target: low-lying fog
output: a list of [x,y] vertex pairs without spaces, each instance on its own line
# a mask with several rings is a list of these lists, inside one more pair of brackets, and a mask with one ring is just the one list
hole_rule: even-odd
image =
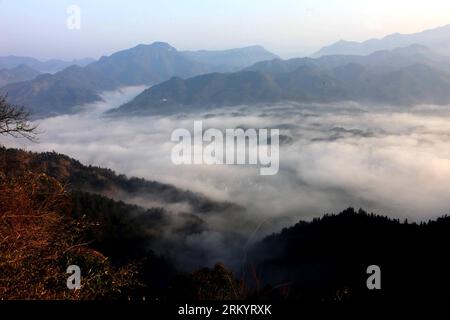
[[[140,92],[143,88],[127,88],[117,92],[105,94],[105,102],[85,106],[83,113],[39,120],[40,137],[37,144],[9,139],[7,145],[35,151],[55,151],[66,154],[88,164],[111,168],[119,173],[170,183],[179,187],[203,193],[215,199],[228,200],[244,205],[257,221],[266,221],[260,232],[270,232],[284,224],[290,224],[302,218],[306,219],[329,212],[337,212],[351,206],[395,217],[423,220],[450,213],[450,108],[430,106],[410,109],[390,107],[363,106],[350,103],[327,105],[306,105],[296,104],[259,107],[243,107],[219,110],[212,112],[164,117],[108,118],[100,116],[103,111],[119,105]],[[223,129],[236,127],[259,128],[279,128],[286,139],[280,149],[280,172],[274,176],[260,176],[258,168],[246,166],[195,165],[177,166],[171,163],[171,150],[174,145],[170,140],[171,132],[178,127],[193,130],[193,120],[203,120],[203,126]]]

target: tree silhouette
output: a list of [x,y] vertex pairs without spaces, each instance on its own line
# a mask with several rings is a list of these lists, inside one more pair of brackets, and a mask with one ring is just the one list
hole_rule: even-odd
[[31,141],[36,141],[36,133],[37,127],[31,124],[29,119],[31,114],[23,108],[19,106],[13,105],[7,102],[7,96],[0,95],[0,135],[7,135],[11,136],[15,138],[25,138]]

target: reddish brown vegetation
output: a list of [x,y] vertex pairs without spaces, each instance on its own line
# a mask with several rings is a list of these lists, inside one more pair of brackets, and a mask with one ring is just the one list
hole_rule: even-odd
[[[119,296],[123,288],[128,288],[134,285],[134,268],[130,266],[119,268],[112,268],[107,258],[100,253],[88,247],[89,239],[84,239],[85,230],[91,225],[86,219],[74,219],[70,217],[71,207],[71,199],[61,184],[50,176],[25,171],[18,173],[5,172],[0,164],[0,299],[91,299],[114,298]],[[73,291],[66,288],[66,268],[73,264],[79,265],[82,271],[82,289]]]

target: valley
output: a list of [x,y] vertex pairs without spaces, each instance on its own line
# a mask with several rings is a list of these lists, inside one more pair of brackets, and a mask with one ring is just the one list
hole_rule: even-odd
[[[189,7],[170,11],[162,5],[157,17],[149,4],[139,13],[132,5],[121,7],[112,28],[110,18],[90,10],[98,4],[83,6],[76,29],[59,30],[47,25],[44,38],[40,23],[36,23],[36,49],[20,41],[29,26],[10,31],[0,50],[0,270],[0,300],[104,300],[165,302],[170,301],[326,301],[449,298],[450,278],[445,253],[450,243],[450,41],[450,25],[418,29],[413,33],[390,33],[398,24],[386,26],[386,35],[375,39],[367,26],[352,17],[345,20],[316,20],[325,10],[305,11],[304,23],[312,29],[294,28],[298,22],[280,23],[297,11],[265,6],[264,15],[253,19],[253,6],[245,7],[237,17],[223,7],[209,13],[207,26],[201,24],[203,14],[188,16]],[[214,310],[183,303],[180,312],[213,316]],[[11,18],[22,13],[12,2],[0,3],[0,8],[10,9]],[[352,28],[343,34],[359,41],[340,40],[336,24]],[[309,56],[294,56],[286,54],[319,45]],[[131,15],[133,29],[121,30]],[[273,26],[271,16],[280,14],[284,17]],[[216,22],[224,20],[234,22],[218,28]],[[253,36],[247,31],[263,22]],[[49,34],[58,45],[46,40]]]

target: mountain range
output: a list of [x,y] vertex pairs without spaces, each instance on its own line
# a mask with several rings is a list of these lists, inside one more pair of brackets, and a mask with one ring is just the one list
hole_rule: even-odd
[[0,72],[0,87],[7,85],[7,84],[19,82],[31,80],[38,76],[41,73],[37,71],[26,65],[20,65],[16,67],[11,69],[1,69]]
[[450,25],[445,26],[416,33],[408,34],[403,34],[397,33],[389,35],[381,39],[372,39],[362,42],[345,41],[343,40],[337,42],[329,46],[324,47],[314,54],[314,57],[341,54],[346,55],[350,54],[357,55],[368,55],[374,52],[382,50],[389,50],[401,47],[405,47],[415,44],[425,45],[434,51],[443,55],[450,55]]
[[[342,42],[322,49],[316,54],[316,58],[300,58],[283,60],[259,46],[217,51],[179,51],[163,41],[147,45],[141,45],[106,56],[85,66],[72,65],[54,74],[25,74],[23,67],[13,71],[3,71],[0,77],[0,95],[7,95],[10,103],[24,106],[37,118],[77,112],[79,106],[102,100],[101,92],[115,90],[121,87],[142,85],[150,87],[133,100],[110,113],[123,115],[136,114],[166,114],[245,104],[272,103],[293,101],[310,103],[315,102],[323,103],[345,101],[354,101],[364,103],[402,105],[431,104],[450,104],[450,58],[446,56],[450,33],[450,25],[435,29],[407,35],[395,34],[379,40],[371,40],[361,43]],[[32,67],[35,62],[30,58],[9,57],[0,59],[0,65],[10,67],[21,62]],[[11,76],[15,71],[19,75]],[[34,69],[40,71],[42,66]]]
[[195,51],[183,51],[182,54],[191,59],[198,62],[207,64],[212,66],[221,67],[230,71],[237,71],[254,64],[256,62],[274,59],[278,57],[261,46],[248,46],[248,47],[218,51],[203,50]]
[[406,48],[376,52],[368,56],[346,55],[327,56],[315,59],[307,58],[284,60],[277,59],[258,63],[240,72],[227,74],[213,73],[194,77],[186,80],[176,77],[146,90],[131,101],[109,113],[122,115],[145,114],[164,114],[202,110],[226,106],[295,101],[296,102],[318,102],[322,103],[344,101],[355,101],[368,103],[400,105],[413,105],[425,103],[436,104],[450,104],[450,59],[435,53],[423,46],[414,45]]
[[38,71],[42,73],[54,73],[62,70],[72,65],[85,66],[95,61],[94,59],[88,58],[80,59],[69,61],[54,59],[43,61],[30,57],[12,56],[4,56],[0,58],[0,69],[12,69],[17,67],[21,65],[25,65]]
[[[185,78],[216,71],[223,72],[228,72],[264,59],[269,59],[276,57],[261,47],[254,47],[224,51],[179,52],[167,43],[159,42],[148,45],[139,45],[133,48],[115,53],[107,57],[103,57],[85,67],[71,66],[53,75],[49,74],[42,75],[31,81],[7,85],[0,89],[0,94],[8,94],[9,102],[24,106],[30,110],[34,116],[41,117],[76,112],[73,107],[101,100],[100,92],[117,89],[124,86],[153,85],[169,79],[174,76]],[[219,64],[211,64],[215,56],[220,56]]]

